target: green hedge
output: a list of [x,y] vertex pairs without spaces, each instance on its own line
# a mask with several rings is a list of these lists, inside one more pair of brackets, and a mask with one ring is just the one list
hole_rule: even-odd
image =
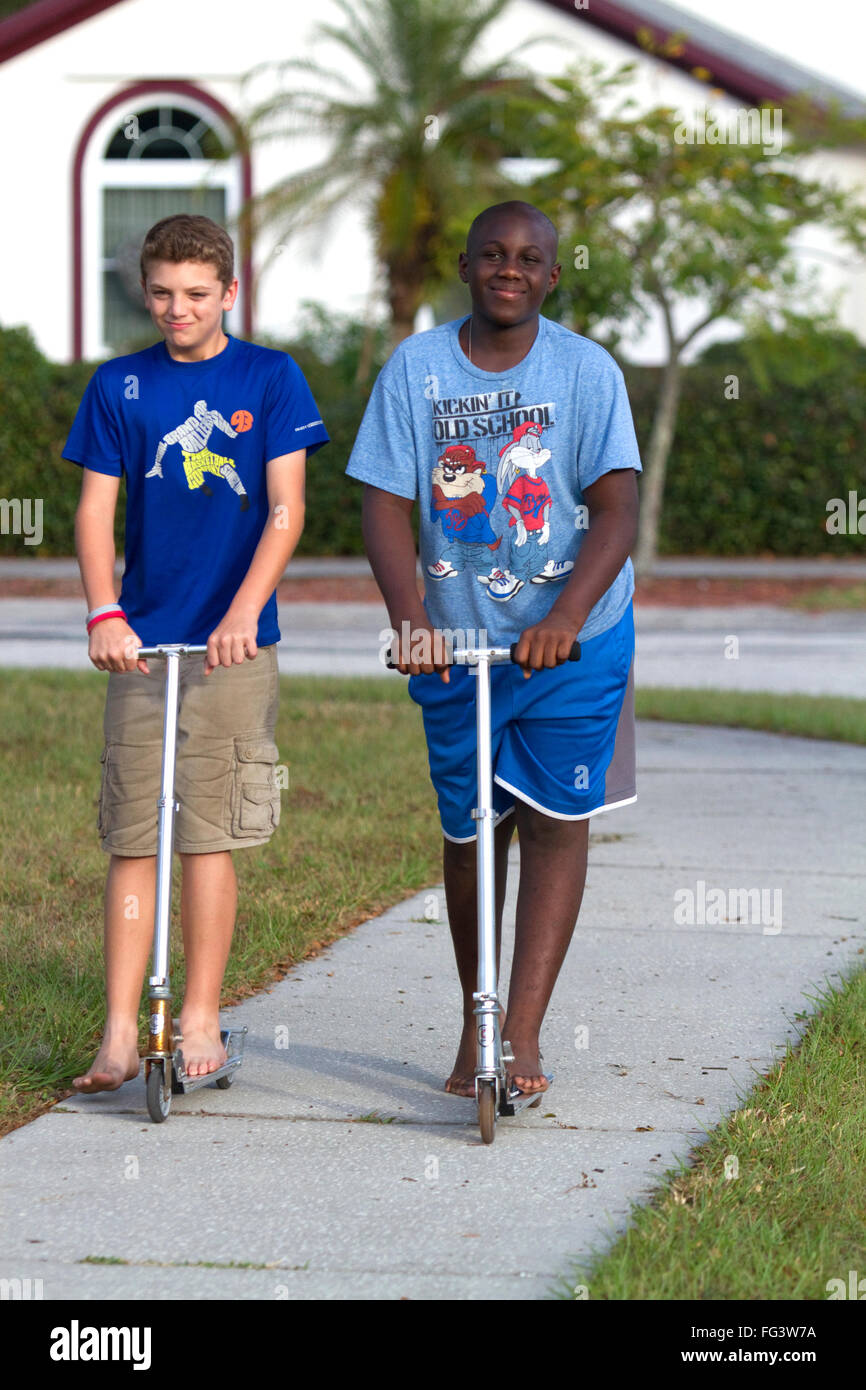
[[[826,534],[827,501],[864,488],[862,443],[866,429],[866,372],[860,352],[805,387],[779,381],[763,391],[740,351],[715,347],[712,360],[685,369],[677,430],[668,468],[660,549],[663,554],[751,555],[863,554],[862,536]],[[43,498],[43,540],[40,547],[25,545],[21,536],[0,534],[0,555],[69,555],[74,553],[73,520],[80,487],[80,471],[59,453],[93,364],[56,365],[44,360],[25,328],[0,329],[0,451],[4,498]],[[306,528],[298,554],[362,554],[360,523],[361,487],[343,473],[369,389],[354,384],[358,340],[348,350],[327,352],[321,332],[285,345],[303,368],[326,422],[332,441],[310,461]],[[626,366],[625,371],[639,443],[645,457],[661,369]],[[733,372],[739,377],[739,399],[725,399],[725,378]],[[381,334],[375,343],[374,372],[384,352]],[[122,508],[118,508],[118,544],[122,545]]]
[[328,431],[330,442],[314,454],[307,465],[307,500],[304,531],[296,553],[300,555],[359,555],[364,553],[361,535],[361,513],[362,485],[346,476],[345,469],[369,394],[369,387],[363,388],[355,384],[352,363],[327,364],[305,344],[278,344],[291,353],[306,377]]
[[[825,528],[828,500],[857,490],[864,497],[863,439],[866,434],[866,371],[862,357],[853,357],[843,369],[800,388],[778,383],[763,394],[745,362],[733,350],[726,359],[685,368],[676,432],[667,468],[659,553],[668,554],[811,556],[863,554],[864,538],[855,534],[828,535]],[[644,461],[662,369],[626,367],[625,375]],[[739,399],[725,399],[725,379],[737,375]]]
[[67,365],[51,364],[42,356],[25,328],[0,329],[0,489],[5,499],[42,499],[42,545],[27,545],[21,536],[0,533],[0,554],[20,557],[73,554],[74,550],[74,514],[80,490],[81,470],[59,456],[84,388],[93,371],[93,364],[81,363]]

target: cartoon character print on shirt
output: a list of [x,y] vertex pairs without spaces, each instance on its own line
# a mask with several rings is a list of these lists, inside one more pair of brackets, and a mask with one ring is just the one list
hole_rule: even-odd
[[[216,408],[208,408],[205,400],[195,402],[194,413],[181,424],[164,435],[158,446],[154,465],[144,477],[163,477],[162,460],[170,445],[178,444],[182,450],[184,471],[190,491],[199,488],[208,496],[214,495],[205,480],[205,473],[223,478],[239,497],[242,512],[249,507],[249,497],[234,466],[234,460],[212,453],[207,446],[215,426],[232,439],[237,438],[238,433]],[[245,431],[252,422],[248,412],[234,412],[240,426]]]
[[495,571],[486,581],[489,597],[506,602],[522,589],[527,581],[538,584],[563,580],[573,568],[573,561],[558,561],[547,557],[553,499],[546,482],[538,473],[551,457],[551,451],[541,445],[542,426],[534,422],[524,422],[514,427],[511,441],[500,450],[500,460],[497,476],[497,490],[502,496],[502,505],[509,516],[509,527],[513,528],[507,569]]
[[491,512],[497,497],[496,481],[492,475],[486,473],[483,460],[479,459],[470,445],[449,445],[439,457],[431,475],[431,522],[441,524],[444,544],[438,560],[426,569],[433,579],[442,580],[456,575],[467,568],[479,575],[490,568],[492,552],[498,548],[501,541],[492,528]]

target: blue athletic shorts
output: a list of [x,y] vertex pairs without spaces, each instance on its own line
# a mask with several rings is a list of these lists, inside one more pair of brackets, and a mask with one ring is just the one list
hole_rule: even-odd
[[[499,820],[513,811],[516,798],[557,819],[578,820],[636,800],[633,677],[634,631],[631,602],[618,624],[581,644],[581,660],[536,672],[526,679],[521,668],[508,664],[491,667],[491,726],[494,806]],[[447,684],[436,674],[414,676],[409,679],[409,694],[422,708],[431,779],[436,790],[443,833],[447,839],[461,844],[477,838],[471,812],[477,805],[475,674],[471,667],[453,667]]]

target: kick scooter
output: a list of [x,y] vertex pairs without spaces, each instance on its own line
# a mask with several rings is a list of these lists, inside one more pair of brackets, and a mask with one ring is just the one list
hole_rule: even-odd
[[164,723],[160,796],[157,803],[158,818],[157,880],[152,973],[149,979],[149,1049],[145,1056],[146,1099],[149,1115],[156,1124],[168,1118],[173,1094],[187,1093],[203,1085],[213,1083],[220,1089],[228,1089],[242,1061],[245,1028],[221,1030],[220,1036],[227,1055],[227,1062],[214,1071],[195,1077],[187,1076],[181,1047],[182,1035],[175,1031],[170,1004],[169,947],[174,819],[179,806],[174,797],[180,660],[183,655],[205,654],[206,645],[166,644],[154,647],[137,649],[136,658],[166,658]]
[[[507,647],[456,647],[450,654],[452,664],[470,666],[476,673],[477,806],[471,814],[477,825],[476,854],[478,957],[477,989],[473,994],[477,1023],[477,1057],[475,1087],[480,1134],[484,1145],[493,1143],[497,1116],[511,1117],[528,1107],[533,1108],[540,1104],[543,1093],[526,1093],[509,1084],[505,1066],[515,1060],[510,1041],[501,1037],[497,974],[494,836],[496,814],[493,805],[490,666],[514,661],[517,642]],[[574,641],[568,661],[580,660],[580,644]],[[544,1074],[549,1085],[553,1079],[552,1074]],[[395,670],[394,663],[389,660],[386,665]]]

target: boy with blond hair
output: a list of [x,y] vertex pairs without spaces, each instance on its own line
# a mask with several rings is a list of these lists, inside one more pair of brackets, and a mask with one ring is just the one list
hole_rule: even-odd
[[[102,848],[111,856],[105,895],[106,1027],[96,1059],[73,1083],[82,1094],[115,1089],[138,1074],[138,1010],[153,931],[164,687],[161,662],[153,672],[136,649],[168,643],[207,644],[204,662],[191,658],[181,664],[177,748],[175,845],[183,866],[181,909],[187,983],[180,1019],[185,1067],[191,1077],[213,1072],[226,1060],[219,1029],[220,992],[235,922],[238,889],[231,850],[267,843],[279,820],[279,794],[273,775],[278,694],[276,587],[303,529],[305,459],[329,439],[306,381],[291,356],[226,335],[221,321],[239,293],[230,236],[209,218],[180,214],[163,219],[148,231],[141,252],[142,288],[160,343],[100,365],[87,387],[62,455],[84,470],[74,532],[88,611],[89,657],[96,669],[108,672],[98,825]],[[120,600],[115,600],[113,526],[121,475],[127,480],[125,564]]]

